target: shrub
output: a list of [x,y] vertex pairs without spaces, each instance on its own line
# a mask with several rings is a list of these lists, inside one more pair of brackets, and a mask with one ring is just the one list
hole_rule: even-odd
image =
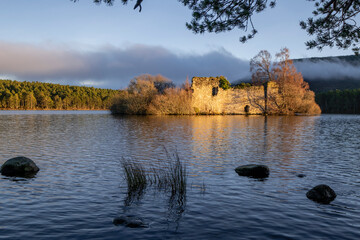
[[300,113],[308,115],[316,115],[321,113],[321,110],[318,104],[316,104],[315,100],[315,96],[314,92],[310,91],[306,91],[303,97],[301,105],[298,107],[297,112]]
[[143,86],[150,85],[154,86],[158,93],[163,94],[166,89],[169,88],[175,88],[175,84],[169,79],[161,75],[151,76],[153,75],[148,74],[144,74],[137,77],[135,77],[130,83],[129,88],[130,92],[134,87],[135,89]]
[[168,79],[160,75],[154,76],[146,74],[132,79],[127,89],[116,96],[110,109],[113,114],[128,114],[132,115],[157,114],[177,114],[175,115],[193,114],[193,110],[191,107],[191,100],[192,94],[188,84],[184,84],[184,88],[175,88],[175,85]]
[[165,90],[164,94],[155,96],[149,106],[148,111],[149,114],[176,115],[186,115],[193,114],[193,110],[191,106],[191,100],[192,96],[190,91],[186,91],[185,89],[174,88],[170,88]]
[[197,107],[193,107],[194,112],[197,114],[201,113],[200,112],[200,109]]
[[230,89],[231,87],[231,86],[230,82],[223,76],[218,77],[220,78],[219,83],[219,87],[225,90]]
[[[132,114],[141,115],[148,114],[148,110],[149,106],[153,99],[159,92],[158,88],[161,89],[165,89],[163,84],[161,86],[160,82],[166,83],[168,84],[170,80],[166,79],[161,76],[142,75],[131,80],[129,85],[127,89],[122,93],[116,96],[113,101],[113,104],[110,109],[113,114],[125,114],[134,115]],[[157,82],[158,89],[155,86],[155,82]]]
[[141,115],[147,114],[149,104],[151,103],[152,99],[155,95],[155,92],[151,91],[137,92],[133,92],[125,91],[125,92],[116,96],[113,100],[113,104],[110,109],[113,114]]
[[232,87],[235,89],[244,89],[252,86],[252,84],[248,83],[242,83],[238,84]]

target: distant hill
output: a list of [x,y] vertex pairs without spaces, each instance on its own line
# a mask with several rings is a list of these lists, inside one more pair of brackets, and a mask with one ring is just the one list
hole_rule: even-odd
[[342,79],[338,79],[329,81],[320,80],[304,78],[305,81],[309,83],[310,89],[316,93],[325,92],[332,90],[336,90],[355,89],[359,89],[360,87],[360,80],[346,79],[347,78]]
[[[315,93],[326,92],[332,90],[356,89],[360,88],[360,56],[350,55],[348,56],[326,57],[303,58],[301,59],[293,59],[294,64],[298,71],[302,73],[305,81],[309,83],[310,87]],[[238,84],[242,82],[247,82],[251,83],[250,77],[246,77],[233,82],[234,85]]]
[[308,62],[306,61],[314,62],[314,63],[322,61],[335,62],[340,61],[345,62],[349,64],[358,65],[360,66],[360,55],[356,56],[357,55],[347,55],[345,56],[338,56],[332,57],[334,56],[326,57],[315,57],[309,58],[293,59],[294,64],[295,63],[300,62]]
[[327,57],[317,58],[312,58],[294,59],[294,64],[298,71],[302,72],[305,81],[309,83],[310,89],[316,92],[327,92],[325,91],[340,89],[338,90],[351,89],[355,89],[360,88],[360,56],[351,55],[349,56]]

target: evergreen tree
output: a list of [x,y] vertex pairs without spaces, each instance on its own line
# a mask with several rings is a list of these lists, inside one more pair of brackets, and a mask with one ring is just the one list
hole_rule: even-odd
[[23,109],[27,110],[38,109],[55,109],[59,110],[66,109],[108,109],[111,105],[113,97],[119,93],[119,91],[107,89],[103,89],[84,87],[73,86],[35,82],[22,82],[7,80],[0,80],[0,109]]

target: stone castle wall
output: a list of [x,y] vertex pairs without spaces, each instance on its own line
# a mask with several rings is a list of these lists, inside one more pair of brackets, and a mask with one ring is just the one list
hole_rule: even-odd
[[[246,87],[243,89],[235,89],[233,88],[225,90],[218,86],[220,78],[210,77],[193,77],[191,87],[193,92],[192,99],[192,106],[196,113],[203,114],[261,114],[264,112],[265,104],[265,97],[264,86],[256,86]],[[273,83],[269,83],[267,89],[268,93],[277,91],[276,85]]]

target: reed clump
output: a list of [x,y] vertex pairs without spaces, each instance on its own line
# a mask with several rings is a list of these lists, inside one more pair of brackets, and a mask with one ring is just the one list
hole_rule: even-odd
[[149,186],[154,186],[158,190],[162,190],[166,192],[170,192],[172,197],[177,196],[184,198],[186,194],[187,182],[187,177],[186,164],[182,161],[177,153],[171,155],[166,151],[167,161],[162,162],[157,168],[152,168],[146,169],[139,163],[135,162],[131,160],[122,160],[122,167],[124,172],[128,190],[128,194],[131,195],[142,194],[145,189]]
[[125,174],[125,178],[127,183],[128,191],[128,193],[140,193],[144,190],[145,190],[148,184],[148,178],[146,174],[146,172],[144,168],[141,164],[128,160],[122,159],[122,167]]
[[174,154],[173,158],[169,157],[171,159],[175,159],[172,161],[170,161],[169,171],[170,173],[170,182],[171,192],[173,195],[177,194],[182,195],[186,194],[186,186],[187,180],[186,167],[181,161],[178,155],[179,154]]

